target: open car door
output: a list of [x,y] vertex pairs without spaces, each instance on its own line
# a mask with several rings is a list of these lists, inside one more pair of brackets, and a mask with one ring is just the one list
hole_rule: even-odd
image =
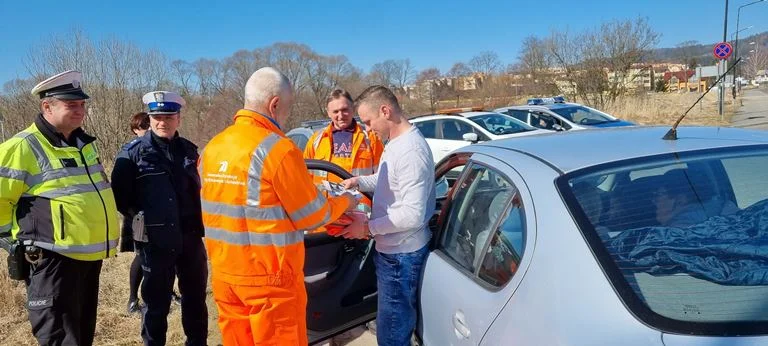
[[[375,319],[377,306],[377,290],[375,269],[373,261],[374,240],[349,240],[342,237],[334,237],[323,232],[305,234],[305,244],[306,254],[304,272],[308,297],[307,316],[308,335],[310,344],[323,340],[369,321]],[[325,171],[344,179],[353,176],[338,165],[326,161],[305,159],[308,169]],[[372,195],[365,193],[370,199]]]

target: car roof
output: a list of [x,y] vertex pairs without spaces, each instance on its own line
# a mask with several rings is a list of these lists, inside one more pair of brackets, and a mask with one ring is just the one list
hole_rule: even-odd
[[445,114],[429,114],[421,115],[410,118],[412,120],[420,121],[424,120],[454,118],[459,117],[468,118],[485,115],[492,114],[497,114],[505,116],[508,116],[497,112],[489,111],[467,111],[469,112],[464,112]]
[[604,163],[653,155],[707,149],[762,144],[768,144],[768,131],[721,127],[681,127],[677,128],[678,140],[663,140],[662,138],[670,128],[669,126],[636,126],[605,129],[593,129],[582,131],[574,131],[504,139],[476,144],[472,147],[493,147],[514,150],[537,158],[564,173]]
[[576,103],[555,103],[553,104],[529,105],[522,105],[510,106],[498,108],[495,110],[505,110],[509,109],[518,110],[537,109],[535,108],[544,109],[552,109],[567,108],[576,106],[580,106],[584,107],[584,105]]

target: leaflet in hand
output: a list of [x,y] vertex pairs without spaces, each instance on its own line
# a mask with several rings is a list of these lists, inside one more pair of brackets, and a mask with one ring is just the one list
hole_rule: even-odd
[[336,197],[341,195],[346,192],[351,194],[358,200],[362,198],[362,194],[357,190],[345,189],[342,184],[326,181],[328,180],[322,180],[322,189],[328,192],[332,196]]

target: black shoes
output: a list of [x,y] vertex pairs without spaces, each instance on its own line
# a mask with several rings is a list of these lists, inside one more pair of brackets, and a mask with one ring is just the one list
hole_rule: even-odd
[[129,302],[127,306],[127,310],[128,314],[136,313],[140,313],[142,308],[138,301],[139,300],[137,300],[129,301]]

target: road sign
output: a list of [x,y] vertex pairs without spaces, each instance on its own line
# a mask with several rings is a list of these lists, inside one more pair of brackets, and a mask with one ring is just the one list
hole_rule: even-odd
[[717,59],[724,60],[731,56],[732,52],[733,52],[733,48],[730,43],[726,42],[720,42],[722,43],[718,43],[714,46],[713,53],[714,57]]

